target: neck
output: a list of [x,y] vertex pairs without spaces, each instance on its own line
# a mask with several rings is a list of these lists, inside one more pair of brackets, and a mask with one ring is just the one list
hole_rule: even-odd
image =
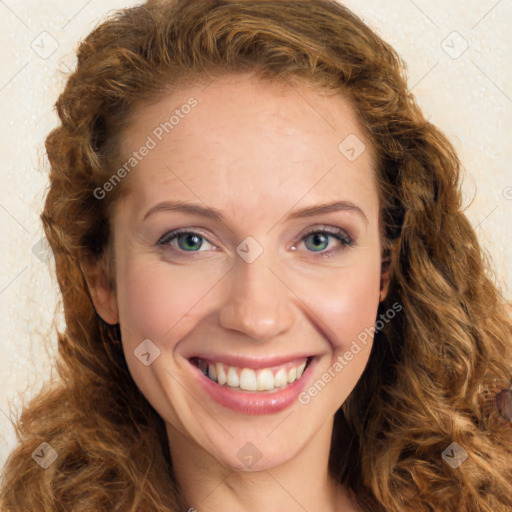
[[260,471],[239,471],[229,467],[168,424],[167,431],[175,476],[182,490],[186,502],[191,510],[195,509],[199,512],[212,512],[220,510],[227,512],[243,511],[248,512],[259,512],[263,510],[270,512],[304,512],[304,510],[322,510],[326,512],[351,512],[355,510],[345,489],[331,478],[328,471],[328,462],[333,422],[329,421],[293,458],[275,467],[270,463]]

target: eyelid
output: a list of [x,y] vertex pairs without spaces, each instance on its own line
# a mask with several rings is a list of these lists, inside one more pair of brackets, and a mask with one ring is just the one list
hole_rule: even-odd
[[355,242],[355,240],[348,231],[342,228],[332,226],[328,225],[317,225],[307,229],[299,234],[294,243],[301,240],[309,235],[314,233],[323,232],[333,235],[337,235],[353,242]]
[[159,238],[157,244],[166,245],[166,240],[168,241],[180,235],[185,234],[195,234],[199,235],[209,243],[212,245],[215,245],[204,232],[204,231],[199,228],[192,227],[188,228],[179,228],[166,232],[163,236]]

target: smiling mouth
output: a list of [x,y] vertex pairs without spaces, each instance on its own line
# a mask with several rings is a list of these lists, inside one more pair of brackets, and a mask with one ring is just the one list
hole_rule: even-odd
[[251,368],[232,366],[219,362],[205,360],[197,357],[194,357],[189,360],[191,364],[198,368],[206,377],[221,386],[229,388],[233,390],[254,392],[269,391],[278,391],[286,388],[301,378],[305,370],[309,365],[313,357],[309,357],[272,367],[255,369]]

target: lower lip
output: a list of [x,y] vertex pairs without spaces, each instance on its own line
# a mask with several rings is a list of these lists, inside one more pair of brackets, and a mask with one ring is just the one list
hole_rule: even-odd
[[254,415],[271,414],[284,410],[297,400],[300,393],[304,389],[316,363],[316,358],[313,358],[305,370],[302,376],[292,384],[287,387],[277,391],[259,392],[248,392],[239,390],[235,390],[223,385],[220,385],[209,378],[198,368],[191,364],[196,371],[197,376],[200,385],[212,399],[221,405],[240,413]]

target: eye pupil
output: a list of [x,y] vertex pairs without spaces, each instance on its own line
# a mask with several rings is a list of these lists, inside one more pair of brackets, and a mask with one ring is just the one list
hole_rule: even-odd
[[[202,246],[201,237],[195,234],[187,233],[178,236],[178,244],[181,249],[194,251],[199,249]],[[186,241],[186,245],[181,243],[182,239]],[[192,241],[189,246],[189,240],[193,240]],[[198,245],[198,247],[194,246]]]
[[[314,233],[308,237],[307,236],[306,241],[311,238],[314,242],[314,245],[320,244],[324,244],[326,246],[328,245],[328,238],[325,234],[318,232],[320,233]],[[323,247],[317,250],[323,251],[322,250],[326,248],[325,247]]]

